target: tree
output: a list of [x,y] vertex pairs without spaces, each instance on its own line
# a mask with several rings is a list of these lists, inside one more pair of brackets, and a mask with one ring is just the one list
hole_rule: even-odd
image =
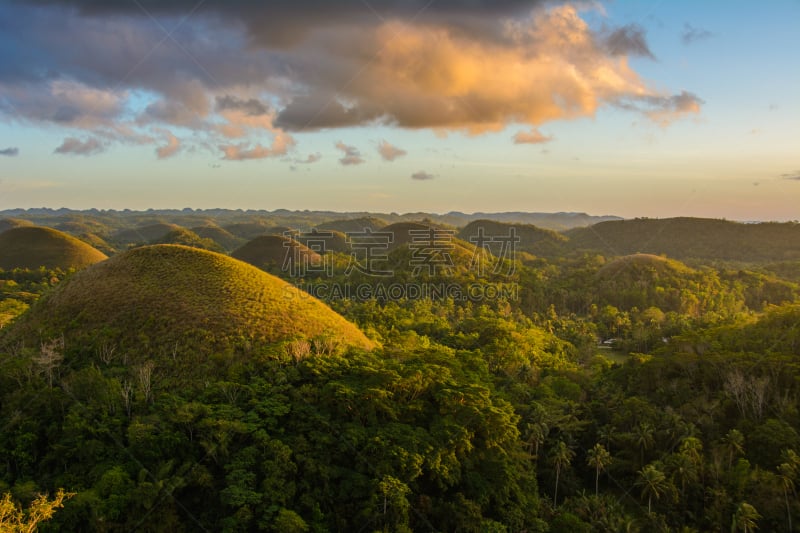
[[647,497],[648,503],[648,514],[652,513],[652,501],[654,497],[658,501],[662,496],[668,492],[669,488],[669,484],[664,473],[654,464],[648,464],[639,471],[639,478],[636,482],[636,486],[641,487],[641,494],[643,498]]
[[46,342],[42,342],[39,354],[33,360],[42,370],[46,375],[48,380],[48,384],[52,389],[54,376],[63,361],[64,340],[63,337]]
[[728,454],[728,463],[729,469],[732,465],[732,461],[735,456],[744,454],[744,447],[745,441],[744,436],[738,429],[731,429],[725,436],[722,441],[725,448]]
[[37,529],[39,524],[52,518],[56,510],[63,507],[63,502],[76,494],[74,493],[66,493],[63,489],[59,489],[51,501],[47,495],[39,495],[31,504],[27,511],[20,508],[12,501],[10,493],[4,494],[0,501],[0,530],[4,533],[33,533]]
[[798,473],[798,467],[800,467],[800,457],[792,450],[788,450],[783,454],[787,461],[780,464],[778,468],[778,474],[783,489],[787,513],[788,527],[788,531],[792,531],[792,525],[791,508],[789,498],[789,493],[795,494],[795,483]]
[[612,456],[601,443],[596,443],[594,447],[587,452],[587,464],[595,469],[596,473],[595,484],[595,495],[597,496],[599,492],[599,478],[600,472],[605,470],[606,467],[610,465],[612,461]]
[[761,517],[761,516],[753,506],[746,502],[741,502],[737,507],[736,511],[734,514],[731,529],[731,533],[741,531],[745,533],[758,529],[757,522]]
[[563,440],[559,440],[550,453],[550,459],[556,470],[556,474],[554,496],[554,507],[557,506],[557,498],[560,472],[562,468],[568,468],[575,454],[566,444]]
[[636,426],[633,433],[633,438],[634,442],[640,451],[640,456],[641,464],[644,464],[645,452],[655,443],[654,434],[654,429],[652,425],[646,422],[643,422]]

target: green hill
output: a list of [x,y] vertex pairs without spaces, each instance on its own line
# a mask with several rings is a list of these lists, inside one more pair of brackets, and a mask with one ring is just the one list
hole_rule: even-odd
[[326,231],[332,230],[344,233],[353,233],[364,232],[366,228],[372,231],[377,231],[389,225],[386,221],[375,217],[361,217],[361,218],[338,220],[326,222],[317,226],[317,230]]
[[8,230],[19,227],[26,227],[35,225],[31,222],[26,220],[13,218],[4,218],[0,220],[0,234]]
[[57,224],[53,227],[58,230],[77,236],[83,234],[100,234],[104,235],[108,233],[109,229],[106,225],[87,217],[82,217],[84,218],[70,220]]
[[244,244],[245,240],[234,235],[228,231],[218,226],[211,225],[192,227],[191,230],[200,237],[204,239],[210,239],[219,245],[226,251],[232,251]]
[[[498,254],[502,248],[502,243],[500,239],[511,236],[513,231],[519,241],[515,246],[515,250],[541,256],[552,256],[558,254],[562,249],[567,240],[564,236],[551,230],[544,229],[528,224],[520,224],[487,220],[478,220],[470,223],[458,233],[458,237],[467,242],[478,244],[481,233],[487,239],[486,244],[493,253]],[[492,242],[493,238],[498,242]]]
[[270,229],[275,226],[264,221],[257,221],[255,222],[245,222],[232,224],[223,226],[223,229],[235,236],[242,239],[247,240],[270,233]]
[[85,243],[67,234],[51,228],[39,227],[19,227],[3,232],[0,236],[0,269],[11,270],[16,268],[35,269],[43,266],[51,269],[60,268],[65,270],[71,268],[82,268],[107,259],[106,255]]
[[594,293],[594,302],[604,305],[609,304],[622,309],[657,307],[663,311],[673,311],[696,316],[709,311],[721,312],[741,304],[732,303],[745,297],[734,291],[721,280],[717,272],[712,270],[695,270],[678,261],[648,254],[635,254],[618,258],[607,263],[597,270],[589,287],[583,288],[586,294]]
[[346,234],[335,230],[317,230],[315,229],[310,232],[295,234],[295,240],[319,253],[327,252],[350,253],[351,249]]
[[192,231],[185,228],[178,228],[157,239],[150,242],[150,244],[173,244],[186,246],[208,250],[218,252],[224,252],[223,248],[211,239],[203,238]]
[[105,239],[94,233],[82,233],[75,235],[77,238],[109,256],[116,254],[118,251],[115,247],[108,243]]
[[392,236],[392,241],[389,245],[389,249],[393,250],[404,245],[411,243],[416,238],[418,239],[422,237],[421,232],[430,230],[432,226],[417,222],[398,222],[379,229],[380,233],[390,233]]
[[627,255],[637,253],[664,254],[679,259],[707,259],[748,262],[781,261],[800,259],[800,223],[769,223],[747,224],[715,219],[685,218],[666,219],[641,219],[603,222],[588,228],[575,229],[565,233],[569,238],[569,249],[598,251],[607,255]]
[[696,271],[678,261],[650,254],[635,254],[621,257],[607,263],[597,271],[597,276],[604,280],[623,277],[630,279],[637,279],[661,277],[676,277],[694,274]]
[[291,268],[291,262],[298,261],[303,262],[308,261],[312,264],[320,264],[321,256],[307,247],[287,237],[275,235],[266,235],[257,237],[236,250],[230,256],[260,268],[272,271],[276,269]]
[[120,231],[112,235],[111,240],[121,245],[144,244],[152,242],[162,238],[172,231],[181,229],[181,227],[175,224],[158,223]]
[[64,336],[66,349],[78,347],[86,353],[101,346],[113,346],[133,358],[149,357],[159,353],[184,353],[193,358],[213,350],[218,353],[235,346],[242,348],[271,344],[298,338],[311,339],[326,336],[341,346],[371,347],[372,343],[352,324],[320,302],[279,279],[242,262],[220,254],[183,246],[159,245],[133,249],[78,273],[65,281],[38,302],[6,332],[4,341],[26,340],[35,346],[43,338]]

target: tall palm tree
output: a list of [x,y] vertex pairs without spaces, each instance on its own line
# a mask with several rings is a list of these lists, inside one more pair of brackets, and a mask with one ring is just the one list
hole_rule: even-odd
[[671,481],[680,486],[682,500],[685,500],[685,493],[687,484],[697,481],[698,477],[697,467],[693,462],[689,456],[682,453],[671,455],[665,462]]
[[648,503],[648,514],[652,513],[652,501],[654,497],[658,501],[669,489],[669,484],[664,473],[656,466],[652,464],[648,464],[639,471],[639,478],[636,482],[636,486],[641,487],[641,494],[643,498],[647,497]]
[[644,464],[645,451],[649,449],[655,443],[654,434],[654,429],[652,425],[646,422],[642,422],[633,430],[633,438],[634,442],[640,451],[640,463]]
[[745,440],[743,435],[738,429],[731,429],[724,437],[722,441],[728,454],[728,467],[731,468],[734,456],[740,455],[744,454],[744,448]]
[[681,454],[689,458],[694,465],[698,467],[702,465],[703,453],[703,445],[701,440],[696,437],[686,437],[681,443],[679,450]]
[[596,469],[595,490],[595,495],[597,496],[599,492],[599,478],[600,472],[605,470],[607,466],[609,466],[613,460],[611,455],[602,444],[598,443],[594,445],[594,447],[587,452],[587,464]]
[[761,516],[754,507],[746,502],[741,502],[738,506],[736,511],[734,514],[731,529],[732,532],[736,532],[741,531],[745,533],[751,532],[758,528],[757,523]]
[[553,448],[550,453],[550,459],[556,470],[556,474],[554,496],[554,507],[557,507],[557,495],[561,468],[568,468],[575,454],[566,444],[564,441],[560,440]]
[[784,494],[788,521],[788,531],[792,531],[792,525],[791,508],[789,498],[789,493],[795,493],[795,480],[797,476],[797,469],[795,465],[789,462],[779,464],[778,471],[779,479],[780,479]]

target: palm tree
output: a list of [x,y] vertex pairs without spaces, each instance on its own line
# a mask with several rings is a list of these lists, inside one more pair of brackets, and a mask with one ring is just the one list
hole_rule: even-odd
[[554,508],[557,504],[557,497],[560,473],[561,469],[569,467],[575,454],[563,441],[559,440],[550,453],[550,459],[556,469],[556,473],[554,497]]
[[753,531],[758,528],[757,521],[761,516],[754,507],[746,502],[742,502],[738,506],[733,518],[731,529],[732,532],[742,531],[742,532],[747,533]]
[[540,421],[532,424],[527,424],[528,435],[526,441],[528,445],[528,451],[533,460],[538,459],[539,448],[549,431],[548,425]]
[[595,495],[597,496],[599,492],[599,478],[600,472],[605,470],[606,467],[610,465],[613,459],[611,455],[602,444],[598,443],[594,445],[594,447],[587,452],[587,464],[592,467],[594,467],[596,471],[595,488]]
[[667,470],[669,471],[671,481],[680,485],[681,491],[681,498],[685,501],[685,492],[687,483],[694,483],[697,479],[697,468],[689,456],[682,453],[670,455],[666,462]]
[[699,467],[702,463],[703,449],[702,441],[695,437],[688,437],[682,440],[679,450],[681,454],[689,458],[694,465]]
[[795,465],[789,462],[783,463],[778,467],[779,480],[780,479],[784,494],[788,521],[788,531],[792,531],[792,523],[790,502],[788,495],[795,492],[795,480],[797,476],[797,470]]
[[639,471],[639,478],[636,482],[636,486],[641,487],[641,496],[648,498],[648,514],[652,513],[652,498],[659,499],[669,490],[669,484],[664,473],[659,468],[653,464],[649,464]]
[[646,422],[642,422],[634,429],[633,436],[634,443],[640,450],[640,458],[641,464],[644,464],[644,457],[645,451],[651,447],[654,443],[654,429],[652,425]]
[[745,440],[743,435],[738,429],[731,429],[725,436],[722,441],[728,453],[729,464],[729,468],[731,468],[734,456],[744,454],[744,446]]

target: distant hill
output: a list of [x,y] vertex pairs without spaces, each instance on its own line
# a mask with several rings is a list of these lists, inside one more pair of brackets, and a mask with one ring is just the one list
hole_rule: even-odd
[[319,230],[315,229],[310,232],[298,232],[294,238],[302,244],[319,253],[335,252],[347,254],[351,252],[351,247],[348,243],[348,239],[346,234],[342,232],[334,230]]
[[117,253],[118,249],[110,244],[103,238],[96,234],[92,233],[84,233],[75,235],[78,239],[86,243],[107,255],[107,256],[111,256]]
[[[470,223],[458,233],[458,237],[467,242],[475,244],[479,242],[481,233],[487,239],[500,239],[511,236],[512,232],[519,240],[514,250],[542,256],[553,256],[562,251],[567,240],[564,236],[551,230],[543,229],[533,225],[502,222],[487,220],[479,220]],[[495,254],[501,253],[502,242],[487,242],[486,246]]]
[[36,346],[42,338],[64,336],[65,345],[92,357],[100,346],[112,346],[133,359],[164,357],[156,365],[171,366],[176,353],[195,360],[208,353],[226,353],[225,348],[251,349],[258,345],[268,345],[294,339],[328,338],[338,346],[372,347],[372,343],[353,325],[324,304],[275,277],[227,256],[193,248],[171,245],[159,245],[136,248],[80,272],[69,278],[41,300],[4,332],[2,339],[6,342],[24,340]]
[[517,224],[525,224],[534,225],[540,228],[561,231],[579,227],[586,227],[600,222],[623,219],[619,216],[594,216],[583,213],[561,212],[555,213],[518,212],[478,213],[468,214],[457,212],[451,212],[444,215],[438,215],[437,220],[458,226],[464,226],[474,221],[481,220],[489,220]]
[[229,252],[234,250],[246,242],[245,239],[236,236],[221,227],[212,225],[207,225],[190,228],[193,232],[202,238],[206,239],[210,239],[221,246],[224,250]]
[[621,309],[630,309],[636,306],[640,311],[652,306],[665,311],[674,311],[698,316],[700,313],[719,310],[725,307],[725,294],[733,296],[732,291],[722,284],[716,273],[692,269],[679,261],[649,254],[636,254],[617,258],[603,265],[596,273],[589,287],[583,289],[595,291],[593,302],[601,305],[609,304]]
[[157,223],[130,229],[123,230],[116,233],[111,236],[110,240],[121,245],[140,244],[146,244],[162,238],[173,231],[181,229],[181,227],[175,224]]
[[263,221],[258,221],[256,222],[249,222],[237,223],[223,226],[224,230],[237,237],[245,240],[249,240],[262,235],[268,234],[270,229],[275,226]]
[[650,282],[657,276],[683,276],[693,274],[695,270],[678,261],[650,254],[635,254],[618,258],[608,262],[598,270],[597,276],[602,279],[611,279],[623,277],[630,281],[633,277],[638,281],[646,278]]
[[77,218],[71,218],[64,222],[56,224],[54,228],[67,233],[77,236],[83,234],[90,234],[105,235],[109,233],[109,228],[104,224],[88,217],[81,217]]
[[565,233],[569,238],[569,248],[573,250],[597,251],[607,255],[627,255],[637,253],[664,254],[677,259],[711,259],[748,262],[773,262],[800,259],[800,223],[765,223],[747,224],[715,219],[687,218],[666,219],[639,219],[599,223],[589,228],[576,229]]
[[336,220],[323,223],[316,226],[320,231],[335,230],[343,233],[354,232],[364,232],[366,228],[372,231],[376,231],[388,225],[388,222],[382,219],[374,217],[359,217],[359,218]]
[[4,218],[0,220],[0,234],[8,230],[19,227],[33,226],[34,224],[31,222],[26,220],[13,218]]
[[188,246],[218,252],[222,252],[225,250],[218,244],[210,239],[204,238],[185,228],[178,228],[157,239],[150,242],[150,244],[172,244]]
[[307,247],[290,238],[276,235],[264,235],[256,238],[234,251],[230,256],[259,268],[273,272],[277,270],[285,270],[290,271],[294,265],[312,264],[319,265],[322,260],[320,255]]
[[65,269],[74,268],[82,268],[107,259],[106,255],[74,237],[51,228],[22,226],[0,233],[0,268],[7,270],[18,268],[36,269],[40,267]]
[[414,240],[416,235],[417,239],[421,238],[422,233],[431,229],[430,225],[417,222],[399,222],[387,226],[379,230],[380,233],[390,234],[392,239],[389,245],[389,249],[392,250],[406,244],[408,244]]

